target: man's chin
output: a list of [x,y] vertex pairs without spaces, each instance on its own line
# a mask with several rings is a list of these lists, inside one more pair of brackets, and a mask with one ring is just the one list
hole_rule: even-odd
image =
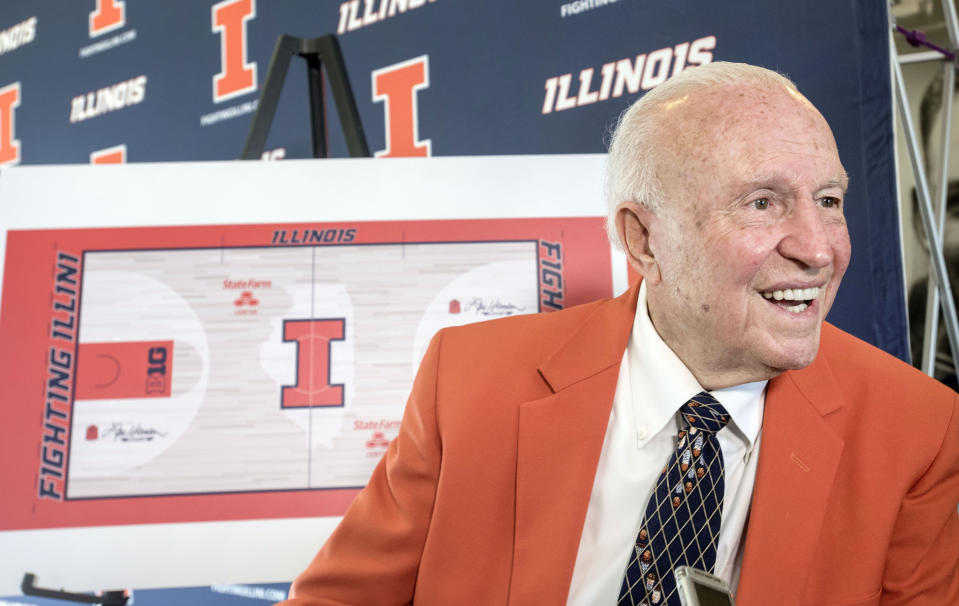
[[813,343],[807,343],[776,352],[768,357],[766,361],[768,366],[780,372],[776,374],[790,370],[799,370],[805,368],[813,363],[817,355],[819,346],[819,340],[818,335]]

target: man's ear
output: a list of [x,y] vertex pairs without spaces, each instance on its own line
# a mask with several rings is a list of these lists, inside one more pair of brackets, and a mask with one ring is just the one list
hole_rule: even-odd
[[656,221],[655,214],[645,206],[636,202],[620,202],[616,209],[615,222],[618,235],[630,264],[650,285],[660,284],[661,276],[656,258],[650,244],[650,228]]

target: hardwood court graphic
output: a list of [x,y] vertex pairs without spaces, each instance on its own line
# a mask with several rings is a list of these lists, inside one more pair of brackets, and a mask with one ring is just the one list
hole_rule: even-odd
[[[423,244],[384,244],[286,248],[246,248],[85,253],[83,262],[77,384],[87,386],[108,378],[116,359],[124,360],[118,376],[131,375],[148,390],[153,377],[145,366],[149,350],[172,353],[164,359],[169,383],[166,398],[146,392],[135,398],[111,395],[116,381],[103,388],[103,395],[76,390],[65,496],[69,498],[363,486],[375,463],[363,455],[370,432],[353,430],[353,421],[374,418],[399,419],[418,360],[435,329],[480,318],[480,313],[449,314],[448,301],[453,298],[507,302],[501,315],[538,312],[537,245],[536,241]],[[112,359],[102,379],[86,380],[96,361],[88,344],[105,342],[132,352]],[[232,281],[251,281],[267,286],[237,293],[224,285]],[[117,430],[91,441],[80,435],[90,426]],[[137,345],[172,340],[172,348]],[[259,304],[237,306],[237,298]]]
[[[16,422],[2,431],[31,466],[5,483],[18,486],[11,527],[42,527],[75,524],[82,509],[85,524],[205,519],[190,503],[214,503],[234,518],[318,514],[317,502],[296,497],[313,492],[328,503],[322,513],[337,516],[367,479],[397,431],[414,373],[434,333],[443,327],[518,314],[547,311],[610,294],[609,260],[598,219],[367,222],[350,226],[234,226],[9,232],[1,320],[3,375],[21,397]],[[56,364],[35,365],[12,351],[21,346]],[[326,238],[328,234],[351,233],[349,238]],[[36,397],[38,385],[46,390],[42,401]]]

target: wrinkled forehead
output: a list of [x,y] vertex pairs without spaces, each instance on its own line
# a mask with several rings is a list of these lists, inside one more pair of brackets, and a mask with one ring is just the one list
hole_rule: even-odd
[[745,133],[754,133],[758,130],[781,130],[785,127],[808,130],[816,134],[828,133],[831,140],[831,132],[823,117],[809,101],[797,91],[784,86],[762,87],[751,85],[713,85],[659,104],[661,142],[673,142],[676,147],[697,140],[738,141]]
[[687,182],[693,175],[739,165],[773,145],[781,145],[785,142],[820,155],[824,163],[836,166],[842,172],[833,135],[825,120],[812,104],[799,93],[786,87],[762,88],[753,86],[717,85],[663,103],[660,107],[661,117],[656,138],[660,160],[656,169],[658,180],[663,184]]

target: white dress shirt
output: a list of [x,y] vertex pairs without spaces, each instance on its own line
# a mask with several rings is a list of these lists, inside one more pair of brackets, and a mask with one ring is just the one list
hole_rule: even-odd
[[[648,318],[645,282],[640,289],[632,333],[622,360],[612,409],[594,481],[571,582],[567,605],[573,606],[616,605],[627,563],[656,480],[675,448],[675,440],[680,427],[676,412],[692,396],[704,390],[692,374],[660,337]],[[741,567],[740,545],[753,491],[767,380],[709,392],[730,412],[731,420],[718,436],[725,464],[725,497],[714,573],[736,587]]]

